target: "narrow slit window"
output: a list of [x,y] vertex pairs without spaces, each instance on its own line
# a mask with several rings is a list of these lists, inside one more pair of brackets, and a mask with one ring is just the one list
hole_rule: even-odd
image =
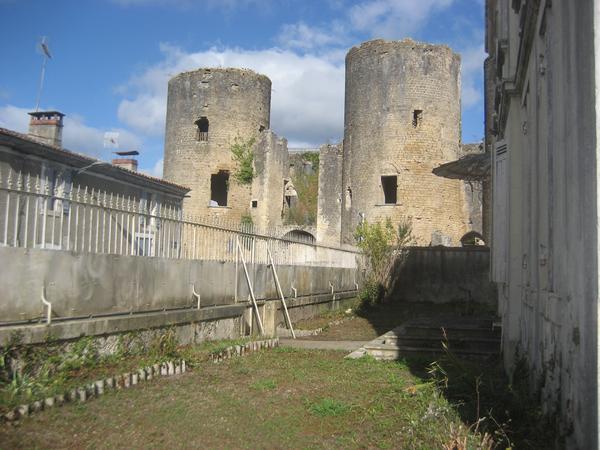
[[421,125],[423,116],[423,110],[414,110],[413,113],[413,119],[412,123],[413,127],[417,128],[418,127]]
[[207,118],[206,117],[202,117],[195,122],[195,123],[197,127],[197,140],[200,141],[208,141],[209,122]]
[[211,175],[211,197],[210,206],[227,206],[228,194],[229,176],[229,172],[225,171],[220,171],[217,173]]
[[384,204],[397,204],[397,176],[381,176],[381,185],[383,190],[384,196]]
[[258,201],[256,200],[252,200],[251,203],[251,207],[253,208],[257,208],[258,206]]

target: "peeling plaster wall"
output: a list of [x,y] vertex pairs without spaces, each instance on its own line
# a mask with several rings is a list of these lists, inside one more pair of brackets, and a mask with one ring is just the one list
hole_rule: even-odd
[[568,448],[598,448],[598,149],[596,97],[598,70],[595,66],[594,23],[599,18],[597,0],[583,0],[575,2],[520,2],[521,10],[514,10],[518,2],[488,0],[487,47],[495,70],[486,70],[487,81],[497,88],[494,98],[495,122],[491,124],[496,133],[487,137],[493,152],[494,200],[493,275],[499,289],[499,307],[503,322],[503,354],[506,367],[510,373],[517,363],[517,355],[524,357],[530,369],[531,387],[540,392],[544,412],[557,418],[558,430],[566,436]]

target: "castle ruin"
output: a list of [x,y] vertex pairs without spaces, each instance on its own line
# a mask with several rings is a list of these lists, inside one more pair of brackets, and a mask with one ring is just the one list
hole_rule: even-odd
[[[361,221],[377,222],[390,218],[395,225],[403,221],[411,223],[417,245],[459,245],[461,237],[471,230],[480,231],[481,200],[477,195],[469,195],[462,181],[438,177],[431,172],[437,166],[457,159],[461,154],[460,57],[445,46],[420,43],[408,39],[401,41],[369,41],[351,49],[346,56],[346,78],[344,140],[341,144],[321,146],[320,153],[316,241],[330,245],[353,244],[353,231]],[[289,158],[286,140],[277,137],[270,129],[271,82],[267,77],[249,70],[212,68],[182,73],[169,80],[164,167],[165,179],[188,186],[192,189],[184,207],[188,213],[199,216],[218,216],[237,222],[248,217],[257,226],[282,225],[285,209],[292,205],[288,198],[296,194],[290,182]],[[252,182],[240,183],[235,174],[241,166],[232,154],[232,147],[240,143],[251,144],[254,153]]]
[[[281,224],[283,185],[288,169],[287,140],[278,138],[269,128],[270,120],[271,80],[250,70],[236,69],[205,68],[179,74],[169,81],[165,143],[164,176],[168,181],[184,183],[191,188],[191,196],[184,201],[184,208],[189,215],[204,217],[216,217],[238,222],[245,218],[260,226],[272,226]],[[233,158],[232,147],[236,144],[253,151],[252,174],[240,181],[235,175],[240,166]]]

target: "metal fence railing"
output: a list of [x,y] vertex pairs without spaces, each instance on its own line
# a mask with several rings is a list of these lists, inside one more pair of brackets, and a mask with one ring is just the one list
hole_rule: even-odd
[[0,181],[0,246],[62,250],[80,253],[98,253],[133,256],[226,261],[238,261],[240,248],[248,262],[269,264],[267,250],[271,250],[275,263],[281,265],[315,265],[331,267],[356,267],[357,252],[350,250],[317,244],[311,236],[301,234],[282,236],[289,228],[259,229],[249,224],[236,224],[230,221],[208,218],[203,219],[186,216],[179,205],[171,201],[142,193],[132,194],[110,192],[53,179],[47,176],[10,171]]

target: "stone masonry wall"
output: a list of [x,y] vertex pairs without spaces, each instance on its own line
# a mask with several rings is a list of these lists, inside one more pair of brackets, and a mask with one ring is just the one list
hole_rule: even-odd
[[287,142],[286,138],[279,138],[272,130],[265,130],[260,134],[255,150],[254,166],[256,175],[252,184],[252,199],[256,206],[251,206],[251,215],[254,224],[260,227],[267,227],[280,226],[282,222],[282,216],[284,192],[284,179],[287,175],[289,167],[288,157]]
[[[367,221],[380,221],[389,216],[395,224],[404,218],[412,221],[413,233],[417,245],[456,245],[467,229],[464,204],[465,194],[462,181],[439,178],[432,173],[433,167],[457,159],[460,141],[460,58],[447,47],[414,42],[410,40],[394,41],[374,40],[350,49],[346,58],[345,126],[342,188],[351,187],[352,197],[342,196],[342,242],[351,244],[353,231],[359,222],[362,213]],[[384,195],[380,176],[397,175],[397,204],[384,204]],[[415,110],[422,112],[415,118]]]
[[318,199],[317,226],[317,241],[329,245],[340,245],[342,196],[346,195],[346,189],[342,185],[343,151],[342,143],[334,145],[324,145],[320,147],[319,174]]
[[[212,68],[182,73],[169,80],[166,127],[164,165],[164,176],[167,180],[191,187],[190,197],[184,201],[184,212],[197,216],[222,216],[235,222],[250,211],[252,198],[250,185],[241,185],[232,178],[236,165],[230,149],[237,139],[246,140],[253,138],[258,139],[260,131],[269,128],[270,114],[271,82],[267,77],[249,70]],[[211,174],[215,174],[222,170],[230,173],[227,206],[209,207],[211,191]],[[208,141],[197,140],[198,128],[194,122],[205,116],[209,122]]]

